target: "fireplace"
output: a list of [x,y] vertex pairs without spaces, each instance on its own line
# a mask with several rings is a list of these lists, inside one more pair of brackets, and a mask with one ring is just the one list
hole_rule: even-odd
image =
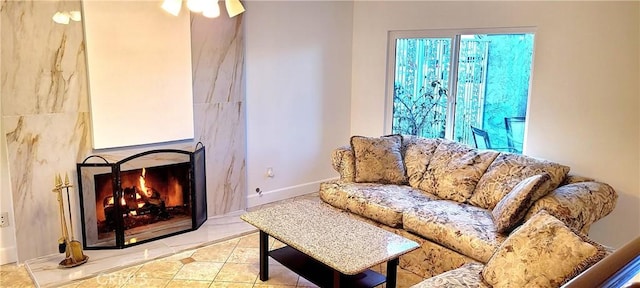
[[85,249],[119,249],[198,229],[207,220],[205,157],[205,147],[199,143],[193,152],[173,149],[151,150],[128,157],[120,161],[113,163],[98,155],[89,156],[81,163],[77,164],[79,186],[83,245]]

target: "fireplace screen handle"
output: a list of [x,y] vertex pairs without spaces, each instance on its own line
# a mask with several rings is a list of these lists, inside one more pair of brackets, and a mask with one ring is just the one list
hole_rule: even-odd
[[97,155],[92,155],[87,157],[83,160],[82,164],[86,164],[87,161],[91,158],[96,157],[102,159],[106,164],[110,164],[108,160],[101,156]]

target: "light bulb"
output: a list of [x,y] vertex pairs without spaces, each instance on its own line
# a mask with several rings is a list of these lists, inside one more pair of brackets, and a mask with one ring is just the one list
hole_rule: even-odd
[[205,5],[205,2],[202,0],[188,0],[187,3],[187,7],[193,12],[197,12],[195,13],[202,12]]
[[55,23],[62,24],[69,24],[70,17],[68,13],[69,12],[56,12],[52,18],[52,19]]
[[71,20],[76,21],[80,21],[81,19],[81,12],[79,11],[71,11],[69,12],[70,18]]
[[204,4],[203,10],[202,12],[203,16],[207,17],[208,18],[215,18],[219,16],[220,16],[220,9],[217,0],[207,0]]
[[178,16],[181,9],[182,4],[182,0],[164,0],[164,1],[161,7],[166,11],[171,14],[175,16]]
[[245,9],[239,0],[225,0],[225,4],[229,17],[233,17],[238,15],[244,12],[246,10]]

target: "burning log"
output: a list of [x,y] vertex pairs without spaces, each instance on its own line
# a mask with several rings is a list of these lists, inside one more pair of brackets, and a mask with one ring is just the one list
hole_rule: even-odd
[[156,190],[147,186],[144,192],[134,186],[129,188],[124,189],[123,197],[125,198],[130,211],[135,211],[137,215],[152,214],[164,220],[169,219],[171,215],[166,211],[165,201],[161,198],[161,194]]
[[147,187],[146,192],[141,191],[136,186],[123,189],[123,198],[126,205],[127,212],[135,212],[136,215],[152,214],[161,218],[166,219],[170,218],[169,214],[166,210],[165,202],[161,197],[159,192],[152,188]]
[[[120,212],[129,216],[141,216],[145,215],[152,216],[157,220],[166,220],[172,218],[166,208],[165,201],[161,198],[161,194],[156,190],[146,186],[146,193],[134,186],[123,189],[122,197],[120,200]],[[106,226],[114,228],[115,227],[116,211],[113,196],[108,196],[103,200],[103,204],[106,220]]]

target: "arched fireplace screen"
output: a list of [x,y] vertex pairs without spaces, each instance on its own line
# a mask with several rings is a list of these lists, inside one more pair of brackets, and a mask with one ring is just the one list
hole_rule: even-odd
[[122,248],[198,229],[207,219],[205,159],[205,148],[201,146],[193,152],[170,149],[165,149],[148,151],[131,156],[115,163],[110,163],[103,157],[96,155],[87,157],[82,163],[77,164],[79,186],[83,244],[85,249],[107,249]]

